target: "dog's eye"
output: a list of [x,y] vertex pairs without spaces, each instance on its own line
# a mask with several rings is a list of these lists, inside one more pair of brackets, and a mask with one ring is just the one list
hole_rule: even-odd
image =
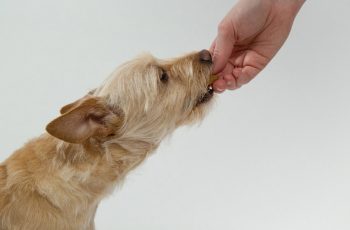
[[168,82],[169,77],[166,71],[164,70],[162,70],[162,72],[160,76],[160,78],[161,82],[165,83]]

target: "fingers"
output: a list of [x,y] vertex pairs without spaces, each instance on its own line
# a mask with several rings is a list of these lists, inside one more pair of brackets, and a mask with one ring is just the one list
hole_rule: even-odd
[[225,91],[227,87],[226,85],[226,81],[222,78],[221,78],[217,80],[213,83],[213,88],[215,92],[220,93],[224,92]]
[[213,60],[214,64],[213,69],[213,73],[215,74],[223,70],[227,64],[228,60],[232,53],[234,46],[235,41],[234,38],[234,30],[230,24],[232,24],[228,22],[224,21],[219,24],[217,39],[216,38],[211,47],[213,56]]
[[232,74],[226,74],[224,77],[224,81],[225,79],[227,89],[232,90],[239,88],[241,86],[238,86],[236,77]]
[[210,53],[213,55],[216,44],[216,40],[215,38],[211,45],[209,49]]
[[237,74],[237,84],[241,86],[242,85],[249,83],[260,71],[261,70],[254,67],[250,66],[246,66],[240,70],[237,71],[237,73],[235,73],[235,69],[233,73],[236,74]]
[[221,78],[214,82],[213,86],[214,90],[218,93],[222,93],[226,90],[234,90],[239,88],[243,85],[246,84],[252,80],[260,71],[260,70],[254,67],[250,66],[245,66],[247,67],[239,68],[234,68],[231,73],[224,74]]

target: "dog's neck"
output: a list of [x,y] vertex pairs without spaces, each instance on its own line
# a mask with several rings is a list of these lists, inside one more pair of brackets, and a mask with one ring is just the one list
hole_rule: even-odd
[[86,213],[84,219],[92,219],[97,206],[101,199],[110,193],[121,180],[123,180],[127,173],[138,165],[146,158],[147,154],[154,151],[156,146],[136,141],[124,142],[123,146],[112,141],[103,143],[93,140],[83,144],[72,144],[64,142],[48,135],[44,135],[31,143],[33,147],[40,148],[44,145],[46,151],[35,149],[33,151],[33,159],[38,162],[39,167],[26,170],[38,170],[47,172],[47,175],[42,175],[41,180],[37,182],[35,190],[49,201],[54,206],[64,211],[78,213]]
[[[7,160],[0,167],[0,184],[6,185],[7,192],[5,197],[0,196],[0,208],[6,205],[2,202],[7,202],[11,200],[8,196],[12,195],[21,198],[22,203],[34,199],[38,202],[35,207],[46,207],[45,213],[50,212],[54,213],[59,216],[55,223],[61,225],[65,229],[74,228],[74,226],[85,226],[85,229],[93,229],[93,221],[96,209],[101,199],[113,190],[118,183],[124,178],[127,173],[138,165],[146,158],[147,154],[154,151],[157,145],[152,144],[148,144],[143,141],[122,141],[123,145],[114,140],[105,141],[91,140],[83,144],[71,144],[60,140],[47,134],[45,134],[40,137],[29,142],[22,148],[18,150]],[[25,214],[27,209],[24,210],[21,203],[13,203],[11,207],[17,210],[22,210]],[[18,217],[13,216],[9,215],[9,221]],[[26,204],[24,208],[32,208],[32,206]],[[34,212],[41,212],[41,210],[33,209]],[[40,222],[40,219],[32,221]]]
[[[52,137],[47,138],[53,138],[57,155],[52,159],[54,164],[60,167],[73,167],[75,171],[79,173],[90,174],[92,182],[97,178],[93,177],[95,168],[99,168],[98,176],[100,180],[106,177],[111,178],[111,180],[106,184],[115,183],[123,179],[126,174],[142,162],[146,158],[148,154],[154,151],[159,145],[145,142],[145,141],[113,139],[107,141],[103,141],[92,139],[82,144],[73,144],[62,141]],[[105,170],[103,171],[100,169],[103,164]],[[83,179],[89,180],[89,176]]]

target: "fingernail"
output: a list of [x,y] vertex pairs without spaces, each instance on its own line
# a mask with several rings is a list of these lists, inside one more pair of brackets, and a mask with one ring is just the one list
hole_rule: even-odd
[[229,81],[225,84],[227,84],[227,86],[231,86],[233,84],[231,83],[233,82]]
[[225,90],[221,88],[216,88],[217,91],[222,92]]

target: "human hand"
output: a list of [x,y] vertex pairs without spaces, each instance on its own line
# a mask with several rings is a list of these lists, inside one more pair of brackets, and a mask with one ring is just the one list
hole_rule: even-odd
[[240,0],[230,11],[221,22],[218,27],[218,34],[211,46],[210,50],[213,56],[213,73],[220,78],[214,82],[213,87],[216,92],[222,92],[227,89],[231,90],[236,89],[252,80],[269,62],[281,47],[287,38],[291,29],[295,17],[305,0]]

